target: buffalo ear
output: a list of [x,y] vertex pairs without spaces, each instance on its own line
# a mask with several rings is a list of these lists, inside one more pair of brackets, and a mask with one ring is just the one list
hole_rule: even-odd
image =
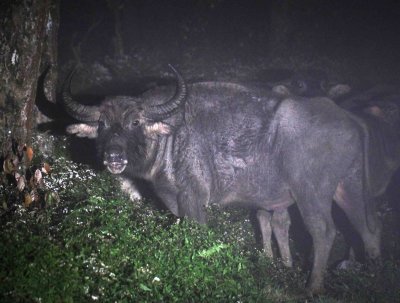
[[352,90],[350,86],[346,84],[337,84],[329,88],[329,89],[327,93],[329,98],[337,98],[345,95],[351,92],[351,90]]
[[75,124],[69,125],[66,129],[67,133],[77,135],[75,136],[79,137],[96,138],[98,135],[98,126],[97,124],[93,125],[81,123],[77,124]]
[[383,119],[385,118],[385,115],[383,111],[379,106],[373,105],[364,109],[364,113],[365,112],[376,117]]
[[290,90],[286,85],[280,84],[281,85],[277,85],[272,88],[272,91],[277,94],[284,97],[289,97],[291,94]]
[[156,122],[154,123],[149,123],[145,126],[145,130],[147,134],[152,135],[169,135],[172,131],[172,130],[171,126],[163,122]]

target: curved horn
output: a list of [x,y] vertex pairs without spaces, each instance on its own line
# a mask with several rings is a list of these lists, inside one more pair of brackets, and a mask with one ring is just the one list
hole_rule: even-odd
[[178,108],[182,105],[185,99],[187,94],[187,90],[185,82],[183,78],[179,72],[170,64],[168,65],[172,70],[177,78],[177,82],[176,91],[174,95],[171,99],[164,103],[159,105],[150,106],[146,108],[145,113],[146,117],[151,120],[156,121],[160,121],[165,119],[173,115]]
[[79,103],[72,98],[71,91],[71,85],[72,77],[77,69],[74,68],[69,74],[65,80],[63,84],[62,91],[62,103],[64,108],[69,115],[79,121],[84,122],[97,122],[100,116],[99,106],[86,106]]

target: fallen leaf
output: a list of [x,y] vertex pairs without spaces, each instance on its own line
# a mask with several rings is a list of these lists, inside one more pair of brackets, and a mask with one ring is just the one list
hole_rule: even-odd
[[25,178],[22,176],[20,176],[17,181],[17,189],[22,192],[24,189],[26,185]]
[[24,197],[24,201],[23,206],[27,208],[27,207],[31,206],[30,205],[33,201],[33,200],[30,194],[28,193],[26,193]]
[[14,162],[12,158],[13,157],[6,157],[6,158],[3,163],[3,171],[7,174],[11,174],[14,170],[15,172],[16,165],[15,167]]
[[15,180],[18,182],[21,176],[18,172],[15,172],[14,175]]
[[37,169],[36,168],[34,175],[34,183],[38,185],[38,183],[39,185],[42,178],[42,174],[41,170]]
[[45,162],[44,161],[43,166],[41,171],[46,174],[50,174],[51,170],[51,168],[49,164]]
[[33,189],[30,194],[32,201],[32,202],[35,201],[39,201],[40,197],[39,196],[39,192],[38,194],[37,190]]
[[30,147],[26,147],[25,154],[26,154],[26,158],[27,158],[29,162],[31,162],[33,158],[34,153],[32,148]]

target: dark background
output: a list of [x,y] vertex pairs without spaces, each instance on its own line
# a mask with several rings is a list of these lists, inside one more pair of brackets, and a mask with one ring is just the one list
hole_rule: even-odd
[[[181,0],[162,1],[150,0],[127,0],[123,1],[85,0],[81,1],[61,1],[61,22],[59,32],[59,57],[61,65],[75,59],[72,49],[80,45],[79,60],[86,65],[97,62],[112,72],[112,77],[125,79],[135,76],[162,76],[167,70],[167,63],[177,65],[185,76],[192,79],[205,78],[239,80],[245,79],[276,80],[285,76],[281,73],[281,69],[293,70],[313,67],[326,70],[330,77],[356,84],[365,83],[397,82],[400,68],[398,59],[400,46],[400,1],[320,1],[316,0],[296,1],[275,1]],[[117,46],[117,35],[121,43]]]

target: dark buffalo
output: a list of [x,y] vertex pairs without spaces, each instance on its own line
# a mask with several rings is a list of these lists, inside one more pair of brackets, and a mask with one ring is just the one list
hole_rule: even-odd
[[[365,152],[368,162],[366,174],[370,194],[376,201],[386,190],[392,177],[400,165],[400,113],[399,108],[400,94],[395,87],[388,85],[378,85],[363,91],[356,91],[349,94],[339,85],[331,88],[337,90],[335,102],[345,109],[352,113],[360,125],[364,129],[365,137]],[[297,74],[289,84],[282,84],[273,88],[278,94],[289,96],[295,94],[313,96],[324,96],[324,91],[318,88],[320,82],[315,74]],[[346,198],[345,193],[342,193],[342,199]],[[300,85],[305,91],[299,91]],[[329,92],[325,92],[325,96],[329,96]],[[346,94],[341,95],[341,92],[346,92]],[[289,245],[284,242],[283,245]],[[288,257],[290,260],[290,252]],[[326,79],[322,77],[319,79]]]
[[85,106],[73,100],[69,88],[72,75],[67,79],[63,92],[64,105],[68,113],[83,123],[70,126],[67,131],[82,136],[96,137],[99,154],[108,170],[114,174],[121,174],[129,178],[142,178],[151,181],[157,194],[172,213],[178,216],[186,216],[202,223],[206,222],[206,206],[212,203],[223,205],[238,202],[257,209],[263,238],[268,240],[270,229],[270,213],[277,216],[277,224],[290,205],[296,203],[313,240],[314,260],[308,288],[312,294],[323,290],[323,276],[335,234],[335,228],[331,214],[332,198],[336,199],[364,240],[366,251],[373,259],[380,255],[380,227],[376,214],[371,207],[366,170],[365,138],[369,135],[358,119],[329,100],[322,98],[299,100],[295,97],[284,99],[265,91],[231,83],[207,82],[186,85],[182,77],[175,71],[177,78],[177,88],[175,92],[173,87],[157,87],[138,97],[120,96],[107,97],[100,106]]
[[365,148],[367,152],[366,154],[368,162],[367,181],[371,196],[378,202],[381,195],[384,194],[393,176],[400,166],[400,122],[399,105],[393,100],[400,101],[400,94],[394,100],[392,94],[389,98],[371,99],[365,104],[359,105],[350,110],[359,120],[368,135]]
[[335,100],[341,107],[354,112],[360,112],[369,107],[377,106],[383,110],[382,113],[384,112],[384,116],[380,115],[386,120],[389,119],[393,122],[398,120],[398,107],[400,100],[400,91],[395,86],[383,84],[379,84],[366,89],[360,90],[354,90],[351,94],[345,95]]
[[396,87],[388,85],[377,85],[364,91],[350,92],[352,90],[347,85],[341,84],[335,85],[328,89],[326,87],[326,76],[321,72],[312,71],[297,72],[289,84],[281,85],[285,88],[279,88],[275,87],[274,90],[287,96],[292,95],[315,97],[320,96],[325,96],[334,99],[338,105],[352,113],[357,119],[368,135],[366,144],[368,145],[367,154],[369,157],[369,181],[371,184],[372,195],[376,197],[382,194],[385,190],[395,170],[398,168],[400,159],[399,148],[400,113],[399,111],[400,93]]
[[[366,148],[368,160],[368,178],[370,193],[374,198],[376,203],[380,201],[380,196],[386,192],[390,183],[400,166],[400,111],[399,109],[400,95],[397,89],[391,86],[385,85],[378,85],[361,92],[355,93],[340,101],[340,106],[346,109],[355,115],[366,130],[368,134],[368,139]],[[349,262],[345,261],[338,265],[342,268],[347,266]],[[398,193],[398,186],[396,186],[396,196]],[[393,192],[394,186],[391,189]]]

